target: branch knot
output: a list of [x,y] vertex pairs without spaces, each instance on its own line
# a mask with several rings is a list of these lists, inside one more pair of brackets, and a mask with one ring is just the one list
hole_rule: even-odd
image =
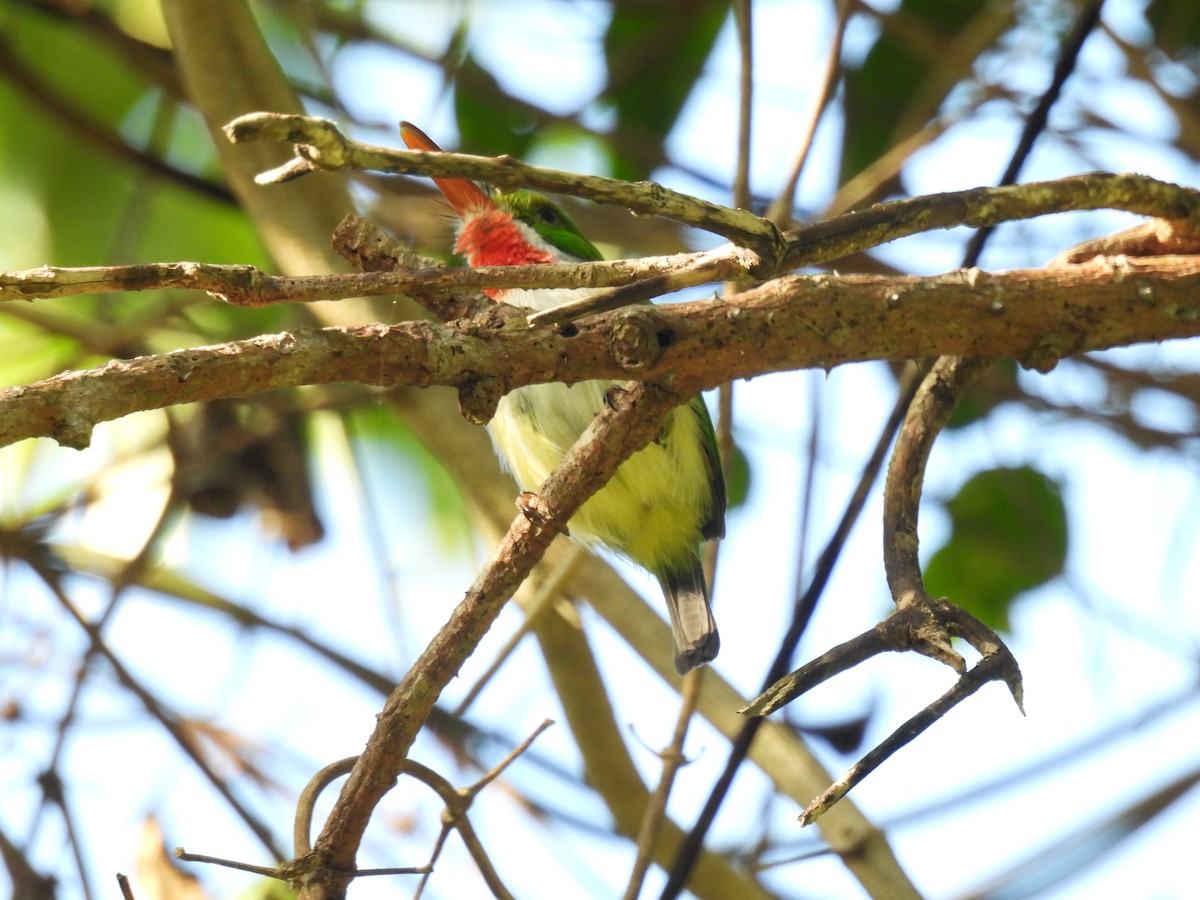
[[610,349],[613,359],[626,371],[634,373],[650,368],[657,362],[670,338],[670,332],[661,316],[650,306],[639,306],[623,309],[613,316],[610,328]]

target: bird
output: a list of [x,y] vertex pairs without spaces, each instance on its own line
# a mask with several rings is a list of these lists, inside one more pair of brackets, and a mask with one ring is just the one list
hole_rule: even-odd
[[[577,509],[568,524],[569,535],[590,548],[600,544],[656,576],[665,597],[674,642],[675,668],[681,675],[716,658],[720,643],[701,558],[702,543],[725,536],[726,489],[712,421],[702,396],[697,395],[668,414],[654,441],[622,462],[609,482]],[[437,177],[432,178],[458,217],[454,250],[471,266],[522,265],[601,260],[602,256],[560,207],[543,195],[528,190],[490,191],[468,179]],[[606,403],[606,396],[620,382],[591,380],[569,385],[556,382],[518,387],[504,396],[487,426],[496,454],[523,491],[536,491]],[[594,287],[485,291],[495,301],[540,311],[595,293]],[[405,122],[399,128],[409,149],[441,153],[441,148],[413,124]]]

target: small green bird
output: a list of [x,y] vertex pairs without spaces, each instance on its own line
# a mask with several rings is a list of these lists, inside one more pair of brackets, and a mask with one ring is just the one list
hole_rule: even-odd
[[[681,674],[712,660],[720,649],[700,556],[703,540],[723,538],[726,495],[713,426],[703,399],[698,395],[669,414],[655,440],[623,462],[610,481],[577,510],[569,524],[571,535],[587,544],[602,544],[655,574],[667,600],[675,647],[675,666]],[[540,194],[522,190],[491,194],[467,179],[433,178],[460,219],[455,249],[471,266],[539,264],[601,260],[601,255],[560,208]],[[605,395],[618,382],[595,380],[571,385],[552,383],[519,387],[502,398],[488,428],[499,457],[524,490],[537,490],[605,404]],[[488,291],[493,300],[542,311],[595,292],[596,288]],[[408,148],[436,152],[441,149],[414,125],[401,123],[401,134]]]

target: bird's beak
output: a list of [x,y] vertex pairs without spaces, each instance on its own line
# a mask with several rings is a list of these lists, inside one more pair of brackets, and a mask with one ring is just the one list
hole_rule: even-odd
[[[466,179],[433,177],[433,180],[460,218],[465,219],[482,211],[493,210],[497,208],[490,195],[474,182]],[[400,122],[400,131],[402,138],[409,149],[430,152],[442,152],[439,146],[417,127],[407,122]]]

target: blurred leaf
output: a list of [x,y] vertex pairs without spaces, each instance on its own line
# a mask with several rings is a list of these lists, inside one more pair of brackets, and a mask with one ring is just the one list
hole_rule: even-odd
[[160,3],[156,0],[104,0],[95,5],[106,9],[122,32],[159,47],[169,47],[169,41]]
[[72,105],[83,128],[103,123],[104,131],[117,127],[152,86],[94,40],[85,29],[65,28],[44,13],[23,7],[6,18],[5,51],[17,80],[6,79],[0,92],[0,116],[5,122],[22,124],[20,128],[0,129],[0,179],[18,184],[23,192],[37,197],[46,217],[35,226],[47,228],[45,253],[59,265],[94,264],[107,258],[131,187],[130,168],[114,165],[111,157],[44,110],[44,94]]
[[1052,579],[1063,571],[1067,547],[1067,523],[1065,507],[1057,483],[1030,467],[992,469],[974,475],[946,505],[953,526],[950,540],[932,556],[924,570],[926,585],[931,595],[947,597],[992,627],[1003,631],[1009,627],[1008,610],[1017,596]]
[[727,501],[727,508],[733,509],[743,505],[747,500],[752,482],[752,472],[749,460],[739,444],[734,444],[729,458],[725,460],[725,470]]
[[[428,526],[435,530],[449,551],[471,546],[474,536],[474,529],[459,483],[440,461],[415,437],[391,408],[383,405],[359,406],[344,415],[348,434],[355,443],[366,446],[377,444],[382,446],[387,468],[377,471],[373,466],[368,475],[373,484],[378,483],[390,492],[387,496],[402,493],[394,482],[388,482],[388,475],[399,467],[406,465],[426,493]],[[405,502],[411,505],[417,498],[407,496]]]
[[153,816],[144,820],[137,849],[136,868],[137,889],[134,894],[143,900],[208,900],[209,896],[195,875],[182,869],[176,861],[173,854],[166,849],[163,831]]
[[[241,209],[194,193],[164,178],[150,178],[140,187],[148,193],[144,220],[136,247],[137,258],[151,260],[198,259],[213,263],[247,264],[270,270],[271,262]],[[251,317],[258,323],[255,327],[272,327],[288,314],[276,308],[265,318]],[[226,309],[235,317],[245,320],[248,313],[259,311],[213,303],[206,304]]]
[[[0,830],[0,860],[3,864],[9,884],[10,896],[16,900],[27,898],[37,898],[37,900],[54,900],[58,895],[58,882],[53,876],[43,875],[32,864],[23,850],[11,841],[3,830]],[[6,714],[11,708],[13,701],[5,701]]]
[[1200,5],[1190,0],[1151,0],[1145,11],[1146,19],[1154,34],[1154,43],[1158,49],[1173,57],[1188,53],[1195,57],[1197,47],[1200,43]]
[[482,155],[498,155],[507,154],[523,159],[535,136],[542,120],[528,106],[510,98],[491,73],[482,67],[468,53],[455,73],[454,104],[462,151]]
[[1003,403],[1024,397],[1017,384],[1017,363],[1011,359],[1003,359],[996,363],[972,384],[958,403],[946,425],[948,429],[962,428],[984,418],[994,409]]
[[0,311],[0,345],[6,349],[0,356],[0,388],[18,385],[44,378],[67,368],[67,360],[72,356],[75,346],[73,342],[17,320]]
[[872,709],[861,715],[855,715],[841,721],[823,724],[814,724],[801,721],[790,723],[807,736],[821,740],[836,752],[842,755],[848,755],[858,753],[864,744],[867,729],[872,723],[874,709],[872,704]]
[[226,519],[247,507],[257,508],[263,529],[273,537],[282,537],[293,553],[322,540],[326,532],[315,505],[309,466],[310,453],[302,413],[273,409],[266,404],[219,399],[195,406],[190,417],[172,416],[168,442],[174,463],[173,488],[194,513]]
[[621,147],[615,162],[614,177],[634,180],[643,179],[666,159],[664,143],[698,80],[727,15],[728,3],[708,1],[687,4],[631,2],[617,2],[605,39],[605,55],[608,66],[608,83],[601,98],[615,107]]
[[[965,71],[949,73],[932,92],[928,81],[946,62],[946,50],[980,13],[994,15],[989,0],[959,0],[950,4],[939,0],[906,0],[885,21],[881,34],[859,67],[845,74],[845,123],[841,179],[845,182],[882,156],[890,147],[924,125]],[[993,46],[991,41],[979,41],[979,51]],[[969,70],[972,59],[962,60],[962,69]]]

